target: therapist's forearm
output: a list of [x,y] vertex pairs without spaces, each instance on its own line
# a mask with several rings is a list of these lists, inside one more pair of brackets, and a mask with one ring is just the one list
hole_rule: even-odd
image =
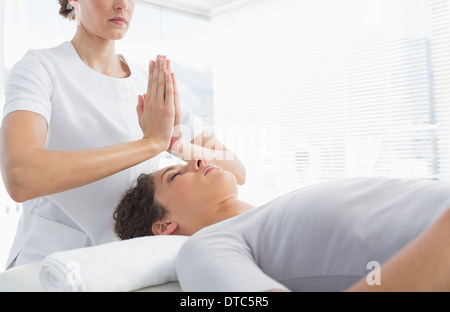
[[135,141],[98,149],[81,151],[54,151],[43,149],[28,150],[20,155],[16,154],[10,165],[9,182],[9,186],[14,189],[10,194],[16,202],[23,202],[35,198],[62,192],[89,184],[134,166],[156,156],[161,152],[149,139]]
[[172,149],[171,154],[187,162],[197,157],[201,157],[209,163],[216,165],[227,171],[231,172],[235,177],[239,186],[245,184],[246,178],[246,171],[244,166],[234,153],[225,148],[212,150],[212,149],[198,145],[182,140],[178,141]]

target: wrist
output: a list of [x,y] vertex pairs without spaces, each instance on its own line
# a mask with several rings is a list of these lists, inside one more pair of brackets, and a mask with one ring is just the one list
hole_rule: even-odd
[[184,157],[189,148],[190,143],[182,139],[179,139],[174,142],[171,145],[167,151],[168,152],[174,156],[180,158],[184,159],[186,157]]
[[149,158],[152,158],[160,154],[165,151],[165,147],[155,140],[152,138],[144,137],[138,142],[140,142],[142,146],[145,151],[149,156]]

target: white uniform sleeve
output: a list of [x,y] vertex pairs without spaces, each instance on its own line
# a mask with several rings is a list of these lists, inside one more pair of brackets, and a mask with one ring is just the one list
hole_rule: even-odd
[[5,105],[3,113],[3,119],[11,112],[22,110],[34,112],[43,116],[49,124],[51,117],[51,96],[53,88],[53,83],[48,64],[42,56],[35,51],[31,50],[10,70],[5,89]]
[[266,275],[256,264],[250,249],[243,239],[232,233],[223,232],[217,233],[208,234],[190,238],[182,247],[179,252],[177,259],[177,275],[183,291],[190,292],[259,292],[273,290],[282,290],[289,291],[286,287]]

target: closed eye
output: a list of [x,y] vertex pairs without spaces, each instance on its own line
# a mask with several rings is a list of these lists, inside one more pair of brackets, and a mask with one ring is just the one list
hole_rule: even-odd
[[173,181],[177,176],[181,174],[181,173],[178,169],[177,171],[171,174],[168,180],[169,183]]

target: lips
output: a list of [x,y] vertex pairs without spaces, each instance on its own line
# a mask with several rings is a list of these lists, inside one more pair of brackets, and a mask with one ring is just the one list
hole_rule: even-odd
[[204,176],[206,176],[207,175],[209,171],[220,168],[221,167],[218,167],[214,165],[209,165],[205,167],[203,173],[204,171]]
[[123,24],[127,23],[127,20],[125,18],[121,17],[117,17],[109,20],[111,21],[111,22]]

